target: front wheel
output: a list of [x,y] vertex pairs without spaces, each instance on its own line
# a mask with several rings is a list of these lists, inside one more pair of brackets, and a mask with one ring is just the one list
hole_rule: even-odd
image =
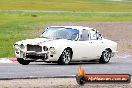
[[64,49],[64,50],[61,55],[58,61],[58,64],[64,65],[69,64],[72,58],[72,51],[68,48]]
[[22,58],[17,58],[17,60],[20,64],[24,65],[28,65],[30,62],[31,61],[25,60]]
[[102,64],[107,63],[109,62],[111,57],[111,53],[110,50],[105,49],[107,50],[103,51],[101,56],[99,60],[99,63],[104,63]]

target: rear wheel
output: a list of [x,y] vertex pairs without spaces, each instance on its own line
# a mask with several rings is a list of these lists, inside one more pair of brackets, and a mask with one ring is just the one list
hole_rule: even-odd
[[99,59],[99,63],[108,63],[109,62],[111,57],[111,53],[110,50],[106,49],[106,50],[102,52],[101,58]]
[[20,64],[24,65],[28,65],[30,62],[31,61],[25,60],[22,58],[17,58],[17,60]]
[[68,48],[64,49],[64,50],[61,55],[58,61],[58,64],[64,65],[69,64],[72,58],[72,51]]

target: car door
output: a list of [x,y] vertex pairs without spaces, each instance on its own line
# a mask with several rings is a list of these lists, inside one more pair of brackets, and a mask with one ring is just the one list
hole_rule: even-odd
[[77,41],[75,42],[73,50],[74,50],[74,56],[75,60],[88,60],[99,59],[101,57],[103,49],[104,43],[102,37],[100,33],[94,29],[93,30],[89,30],[89,31],[84,29],[83,31],[82,29],[82,32],[80,36],[79,41]]
[[89,41],[89,31],[85,29],[83,29],[80,35],[80,37],[78,41],[76,41],[73,49],[74,49],[74,56],[75,60],[87,60],[92,58],[89,58],[89,57],[91,53],[88,52],[91,52],[92,47],[90,46],[91,44]]
[[89,44],[91,53],[90,51],[89,54],[89,58],[93,59],[97,59],[101,57],[103,49],[104,44],[101,34],[96,30],[90,30],[89,33]]

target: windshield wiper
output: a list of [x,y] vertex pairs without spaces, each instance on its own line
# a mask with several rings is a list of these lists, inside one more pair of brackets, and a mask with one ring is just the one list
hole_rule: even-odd
[[42,37],[45,38],[49,38],[47,37]]
[[57,39],[63,39],[61,38],[54,38]]
[[45,38],[49,39],[50,38],[41,36],[38,38]]

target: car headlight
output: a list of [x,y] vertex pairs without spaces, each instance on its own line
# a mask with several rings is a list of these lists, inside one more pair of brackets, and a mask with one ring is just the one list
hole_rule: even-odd
[[43,45],[43,50],[46,51],[48,51],[48,47],[44,46]]
[[55,52],[55,48],[54,47],[50,47],[49,50],[51,53],[52,54],[56,53]]
[[18,44],[14,44],[14,47],[15,49],[19,49],[20,47]]
[[24,49],[25,47],[22,43],[20,46],[21,49]]

